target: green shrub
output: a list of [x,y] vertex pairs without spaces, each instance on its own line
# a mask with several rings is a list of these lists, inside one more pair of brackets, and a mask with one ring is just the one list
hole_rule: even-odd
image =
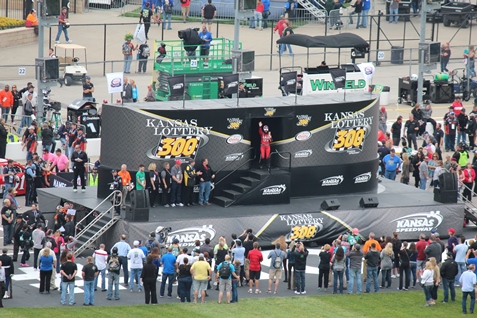
[[25,26],[25,22],[24,20],[20,20],[4,17],[0,17],[0,30],[10,29],[12,28],[23,27]]

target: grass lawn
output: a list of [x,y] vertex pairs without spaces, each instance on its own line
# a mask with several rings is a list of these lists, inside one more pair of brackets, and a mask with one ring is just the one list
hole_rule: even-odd
[[[84,307],[78,304],[73,307],[68,306],[37,308],[8,308],[0,309],[0,317],[16,318],[31,317],[40,318],[49,317],[99,317],[104,318],[133,317],[150,318],[165,317],[182,317],[186,318],[205,317],[232,317],[236,318],[247,317],[335,317],[343,318],[348,317],[358,318],[363,317],[371,317],[375,318],[386,317],[398,318],[402,317],[423,318],[453,317],[462,315],[461,308],[461,290],[457,289],[457,302],[444,304],[440,303],[442,299],[442,289],[440,292],[438,305],[430,307],[424,307],[424,294],[421,290],[416,291],[353,295],[337,295],[282,297],[273,297],[253,299],[249,298],[240,300],[238,304],[217,304],[215,299],[208,299],[208,304],[160,304],[156,306],[136,305],[138,306]],[[3,303],[8,306],[8,300]]]

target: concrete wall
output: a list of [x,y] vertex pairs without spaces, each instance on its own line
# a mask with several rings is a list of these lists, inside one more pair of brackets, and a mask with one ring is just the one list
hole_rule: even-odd
[[[26,151],[22,151],[22,147],[20,142],[15,142],[13,143],[8,143],[7,145],[6,158],[11,159],[24,163],[26,162]],[[88,155],[88,157],[93,158],[98,158],[100,155],[101,141],[100,137],[95,139],[88,139],[87,147],[86,151]],[[40,140],[37,150],[40,154],[42,149],[42,148]],[[57,141],[57,147],[61,144]]]
[[10,47],[25,44],[33,43],[38,41],[38,37],[34,33],[33,28],[19,27],[21,28],[17,28],[6,30],[0,31],[0,48]]

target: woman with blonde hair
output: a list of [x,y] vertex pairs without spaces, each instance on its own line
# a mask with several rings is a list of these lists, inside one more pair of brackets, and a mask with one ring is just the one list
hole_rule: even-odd
[[436,302],[438,298],[438,288],[441,280],[440,271],[439,266],[438,268],[437,262],[435,257],[430,257],[429,260],[432,266],[433,271],[434,271],[433,275],[434,283],[432,288],[430,292],[431,294],[431,305],[435,305]]
[[280,244],[280,250],[282,250],[285,254],[286,257],[282,260],[283,264],[284,271],[285,277],[283,282],[288,282],[287,263],[288,254],[287,251],[287,245],[285,236],[281,235],[279,238],[272,242],[272,245],[276,246],[276,244]]
[[407,153],[403,153],[402,156],[403,161],[401,169],[402,172],[401,177],[401,183],[403,183],[407,185],[409,184],[410,177],[410,173],[414,171],[414,168],[409,160],[409,157]]
[[320,260],[319,269],[318,287],[317,291],[321,290],[322,286],[324,287],[324,291],[327,291],[328,286],[329,282],[329,276],[331,260],[332,256],[330,252],[331,247],[329,244],[325,244],[322,248],[319,255]]
[[381,261],[381,273],[382,277],[381,284],[380,288],[390,288],[391,286],[392,281],[391,276],[392,267],[394,258],[393,245],[392,243],[387,243],[383,250],[382,250],[380,255]]
[[50,295],[50,282],[54,266],[53,257],[50,253],[50,247],[45,247],[39,259],[40,279],[40,287],[39,291],[41,294],[45,293]]
[[425,269],[422,275],[421,276],[421,284],[423,287],[426,302],[425,306],[429,306],[436,303],[432,301],[431,291],[434,286],[434,280],[435,272],[433,268],[434,268],[431,262],[429,260],[425,265]]
[[138,97],[139,95],[137,86],[134,80],[132,79],[130,80],[130,84],[132,87],[132,96],[133,102],[137,102],[138,101]]
[[157,171],[157,167],[155,163],[150,163],[148,167],[149,173],[149,178],[150,182],[147,182],[148,186],[150,202],[150,207],[153,208],[155,207],[156,197],[157,197],[160,181],[159,175]]

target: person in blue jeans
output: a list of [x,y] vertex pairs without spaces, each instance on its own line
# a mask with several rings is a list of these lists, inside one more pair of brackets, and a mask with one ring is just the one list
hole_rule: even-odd
[[164,3],[163,10],[164,14],[163,23],[163,29],[167,28],[166,27],[166,19],[168,23],[168,25],[167,29],[172,31],[171,22],[174,4],[173,0],[165,0]]
[[440,274],[442,278],[442,281],[444,293],[444,298],[441,302],[447,303],[449,299],[449,291],[450,289],[451,301],[455,301],[456,297],[455,288],[455,279],[458,273],[458,264],[455,262],[452,251],[447,253],[448,258],[442,263],[440,270]]
[[130,277],[129,286],[130,292],[134,292],[134,281],[137,281],[138,292],[142,292],[142,286],[140,280],[141,275],[143,267],[144,261],[146,259],[145,255],[143,251],[139,246],[140,242],[136,239],[133,243],[134,248],[129,251],[127,256],[128,260],[128,266],[130,270]]
[[232,296],[231,303],[237,303],[238,301],[238,287],[241,275],[242,265],[242,264],[239,259],[235,259],[233,263],[234,264],[235,272],[238,278],[234,277],[232,279]]
[[345,270],[346,266],[346,260],[343,248],[341,247],[342,246],[338,247],[334,255],[332,260],[333,268],[333,294],[336,294],[338,290],[338,280],[339,282],[339,290],[340,294],[343,294],[343,274]]
[[462,287],[462,294],[463,292],[462,301],[462,310],[465,315],[467,312],[467,298],[469,295],[471,300],[470,307],[470,312],[472,315],[474,311],[475,301],[475,291],[474,287],[477,283],[476,276],[474,272],[475,268],[475,264],[470,264],[467,271],[462,274],[460,278],[460,283]]
[[82,271],[82,275],[84,283],[84,301],[83,306],[94,306],[94,292],[95,294],[94,285],[95,279],[99,272],[97,266],[93,262],[93,256],[89,256],[87,259],[87,264],[83,267]]
[[63,7],[61,12],[58,18],[58,32],[55,41],[58,45],[60,42],[60,38],[62,31],[65,35],[65,38],[67,43],[72,43],[68,35],[68,30],[69,24],[66,18],[67,16],[67,8]]
[[168,281],[168,292],[167,294],[168,298],[172,298],[173,277],[174,279],[175,267],[176,258],[172,253],[172,247],[168,247],[168,252],[164,255],[162,256],[161,261],[161,265],[163,266],[162,279],[160,291],[160,298],[164,297],[165,287],[167,279]]
[[107,252],[105,250],[105,246],[104,244],[100,244],[100,248],[94,252],[93,256],[95,265],[98,267],[98,274],[95,278],[94,289],[97,290],[98,282],[100,274],[101,276],[101,291],[106,291],[106,285],[105,281],[106,277],[106,271],[108,256]]
[[179,289],[179,293],[181,301],[181,302],[185,302],[187,299],[187,302],[191,302],[191,296],[192,276],[190,271],[191,265],[190,265],[187,257],[184,257],[183,262],[179,267],[178,279]]
[[112,254],[109,256],[107,264],[108,274],[108,285],[107,300],[112,300],[113,294],[113,285],[114,287],[114,297],[116,301],[120,299],[119,293],[119,289],[120,267],[121,267],[118,254],[118,248],[114,247],[112,250]]
[[211,167],[209,166],[207,158],[203,158],[200,166],[196,168],[197,173],[200,177],[199,182],[200,180],[199,187],[199,205],[210,205],[209,200],[210,193],[211,189],[211,183],[215,178],[215,174]]
[[306,294],[305,287],[305,278],[306,262],[308,254],[308,250],[306,250],[303,243],[297,243],[293,252],[295,255],[296,280],[296,289],[295,294]]
[[75,304],[74,291],[75,281],[75,277],[77,273],[77,266],[72,260],[72,254],[68,253],[66,257],[67,261],[61,265],[61,270],[60,272],[62,280],[61,285],[62,285],[61,292],[61,304],[64,305],[66,304],[66,296],[69,292],[69,305],[71,306]]
[[379,253],[376,249],[376,244],[372,242],[371,247],[371,248],[365,256],[365,260],[367,261],[367,272],[366,289],[366,293],[370,293],[371,287],[371,280],[375,281],[374,282],[374,291],[377,292],[379,291],[378,276],[378,266],[380,258],[380,254]]
[[402,162],[402,160],[395,154],[395,150],[391,149],[389,154],[384,157],[382,161],[383,161],[385,169],[385,173],[384,175],[386,179],[395,180],[396,176],[396,171],[398,167]]
[[357,294],[360,294],[362,291],[362,285],[361,270],[363,254],[361,250],[361,245],[357,243],[353,245],[353,246],[347,258],[350,260],[349,272],[348,293],[351,294],[353,293],[354,282],[356,281],[357,287]]
[[360,27],[367,28],[368,21],[368,17],[369,11],[371,7],[371,0],[362,0],[363,4],[362,9],[362,23],[360,26]]

